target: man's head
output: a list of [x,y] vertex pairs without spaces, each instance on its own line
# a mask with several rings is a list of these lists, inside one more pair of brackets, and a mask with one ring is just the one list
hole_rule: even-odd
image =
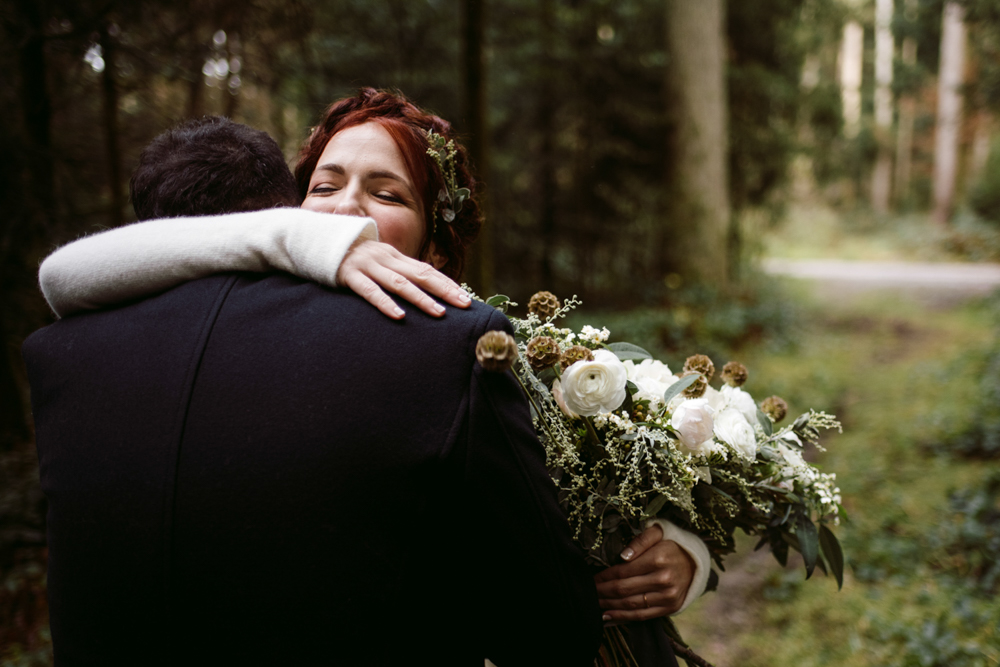
[[171,217],[208,215],[257,210],[279,206],[298,206],[300,201],[296,183],[277,144],[265,133],[220,117],[211,116],[185,123],[158,136],[144,149],[130,183],[131,200],[139,220]]

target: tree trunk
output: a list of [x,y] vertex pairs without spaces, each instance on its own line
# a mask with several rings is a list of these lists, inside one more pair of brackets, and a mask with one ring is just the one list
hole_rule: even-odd
[[108,31],[109,26],[103,25],[100,34],[100,43],[105,66],[102,74],[103,116],[106,156],[108,164],[108,183],[110,195],[110,206],[108,220],[110,226],[115,227],[124,223],[124,199],[122,193],[122,178],[121,155],[119,147],[118,114],[118,91],[115,77],[117,44]]
[[856,137],[860,128],[861,110],[861,95],[864,31],[861,25],[853,20],[844,25],[839,61],[840,79],[844,128],[843,133],[848,138]]
[[470,250],[466,272],[467,279],[478,294],[489,295],[494,291],[494,254],[492,227],[490,223],[488,200],[482,189],[482,184],[488,182],[489,163],[488,148],[488,127],[486,113],[486,81],[484,59],[484,0],[464,0],[462,5],[464,106],[466,129],[470,139],[467,143],[471,160],[481,187],[477,195],[484,222],[479,237]]
[[958,163],[959,136],[962,112],[962,87],[965,62],[965,50],[966,34],[963,5],[953,1],[944,5],[938,88],[938,100],[934,166],[934,204],[933,219],[940,225],[946,225],[952,212]]
[[[912,149],[916,112],[916,102],[912,92],[906,92],[901,97],[899,104],[899,117],[897,135],[894,191],[897,206],[906,201],[909,193],[912,159]],[[901,52],[902,61],[908,68],[916,65],[917,43],[913,37],[906,37],[903,41]],[[906,17],[911,20],[915,17],[917,9],[917,0],[906,0],[905,9]]]
[[725,0],[666,0],[667,48],[670,59],[667,86],[672,124],[669,155],[674,159],[670,166],[671,224],[661,246],[670,271],[678,273],[685,281],[726,287],[728,276],[727,242],[730,222],[728,163],[728,119],[726,73]]
[[875,136],[878,146],[878,155],[873,173],[871,199],[873,209],[879,213],[887,213],[890,204],[892,172],[891,137],[893,114],[892,92],[894,43],[891,27],[893,16],[893,0],[877,0],[876,12],[875,113]]
[[553,34],[553,0],[541,0],[540,7],[541,16],[540,23],[542,38],[540,45],[540,55],[541,87],[539,92],[536,124],[540,141],[537,159],[538,174],[536,184],[538,189],[540,241],[542,249],[540,267],[541,289],[558,290],[557,286],[553,285],[554,273],[552,263],[555,247],[556,202],[555,163],[553,138],[554,130],[554,102],[551,89],[552,85],[553,69],[552,57],[548,43],[544,36]]

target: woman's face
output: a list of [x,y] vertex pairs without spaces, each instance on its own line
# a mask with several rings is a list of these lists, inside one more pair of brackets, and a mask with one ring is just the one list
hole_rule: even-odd
[[416,191],[400,151],[388,132],[379,123],[369,122],[344,129],[330,138],[312,175],[302,208],[319,212],[371,217],[375,220],[381,241],[389,244],[407,256],[417,259],[425,234],[425,218],[422,202]]

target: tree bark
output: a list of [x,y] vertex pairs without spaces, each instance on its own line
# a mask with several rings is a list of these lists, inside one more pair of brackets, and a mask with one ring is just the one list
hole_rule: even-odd
[[960,3],[952,1],[945,5],[943,14],[938,89],[937,121],[935,139],[934,176],[934,204],[933,219],[940,225],[947,225],[953,206],[958,163],[958,149],[963,103],[961,87],[964,73],[966,32],[963,7]]
[[[896,205],[906,202],[909,193],[912,159],[912,150],[916,113],[916,102],[912,92],[907,92],[901,95],[899,106],[899,116],[897,134],[894,189]],[[906,37],[903,41],[901,52],[901,58],[904,65],[911,67],[916,64],[917,48],[917,41],[912,37]],[[905,11],[906,17],[911,20],[915,17],[917,9],[917,0],[906,0]]]
[[105,66],[102,73],[103,117],[106,155],[108,167],[108,183],[110,198],[108,221],[113,228],[124,223],[124,200],[122,192],[122,178],[121,155],[119,144],[118,115],[118,91],[115,76],[116,69],[117,45],[113,36],[108,33],[109,26],[105,23],[100,30],[100,43]]
[[893,16],[893,0],[877,0],[876,4],[875,121],[875,136],[878,147],[878,154],[873,172],[871,198],[873,209],[879,213],[887,213],[890,206],[892,171],[891,136],[893,120],[893,109],[892,90],[894,43],[891,27]]
[[482,189],[482,184],[488,182],[489,161],[488,150],[488,126],[486,112],[486,77],[484,59],[484,0],[464,0],[462,5],[464,114],[467,132],[470,138],[466,145],[480,185],[477,197],[484,222],[479,237],[470,250],[466,275],[474,290],[487,296],[494,291],[494,254],[492,227],[490,223],[488,197]]
[[666,0],[666,46],[670,57],[667,85],[671,133],[669,152],[673,159],[668,171],[670,182],[670,224],[662,243],[666,271],[678,273],[685,281],[725,288],[728,280],[728,257],[727,247],[730,219],[728,164],[728,112],[726,78],[725,0]]
[[839,61],[840,80],[844,128],[843,133],[848,138],[856,137],[860,128],[861,110],[861,90],[862,78],[864,30],[860,24],[853,20],[844,25]]

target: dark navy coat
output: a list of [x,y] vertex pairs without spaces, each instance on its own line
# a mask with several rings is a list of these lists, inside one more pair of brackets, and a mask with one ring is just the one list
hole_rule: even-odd
[[23,346],[32,392],[42,485],[48,499],[49,595],[56,666],[97,665],[481,665],[487,656],[500,667],[591,664],[600,634],[600,613],[590,572],[572,541],[531,426],[526,401],[512,374],[485,373],[474,360],[475,343],[486,330],[511,328],[501,313],[479,303],[435,321],[411,307],[404,322],[392,322],[358,297],[282,275],[223,274],[185,284],[164,294],[119,308],[67,318],[32,335]]

